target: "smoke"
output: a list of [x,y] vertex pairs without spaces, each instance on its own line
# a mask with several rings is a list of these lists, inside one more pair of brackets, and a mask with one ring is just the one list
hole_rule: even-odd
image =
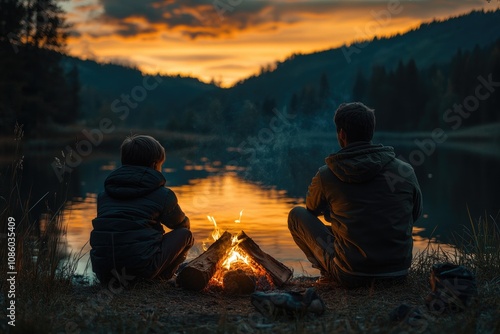
[[[272,136],[270,135],[259,145],[253,145],[254,152],[243,161],[247,167],[243,178],[266,185],[273,185],[288,191],[290,195],[301,197],[306,195],[308,185],[318,169],[325,163],[324,159],[338,147],[332,125],[330,132],[324,129],[325,119],[319,116],[313,119],[293,115],[293,120],[281,128],[281,131],[275,131]],[[312,128],[303,124],[313,124]],[[262,135],[256,138],[264,139]],[[258,133],[265,133],[261,129]]]

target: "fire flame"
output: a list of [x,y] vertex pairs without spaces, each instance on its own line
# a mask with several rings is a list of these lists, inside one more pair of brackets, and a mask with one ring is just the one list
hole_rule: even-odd
[[[250,264],[248,256],[243,253],[238,247],[239,241],[237,235],[232,235],[232,243],[230,248],[222,264],[222,267],[229,270],[234,263],[240,262],[248,265]],[[214,229],[211,234],[214,241],[218,240],[220,238],[221,234],[220,230],[214,217],[207,215],[207,219],[214,225]],[[240,212],[240,219],[234,221],[239,223],[241,220],[241,218],[243,211],[242,209]],[[203,247],[205,249],[206,245],[204,242]]]
[[212,231],[212,235],[211,235],[214,241],[218,240],[219,239],[221,235],[220,230],[218,226],[214,217],[212,216],[207,215],[208,220],[213,223],[214,227],[214,230]]
[[232,264],[234,264],[238,262],[241,262],[247,265],[249,265],[249,260],[247,255],[243,255],[240,251],[238,247],[239,241],[237,236],[236,235],[232,237],[232,245],[225,259],[222,264],[222,265],[225,269],[230,270]]
[[[239,248],[239,244],[245,239],[238,239],[238,235],[234,234],[231,239],[231,245],[226,252],[222,259],[219,267],[211,278],[209,285],[216,286],[224,288],[225,276],[230,270],[242,270],[255,277],[259,277],[259,280],[256,284],[261,288],[268,289],[272,288],[274,286],[271,279],[265,270],[248,255],[244,250]],[[211,232],[211,236],[214,241],[218,240],[222,235],[221,231],[214,217],[208,215],[207,218],[214,226],[214,230]],[[234,221],[236,223],[240,223],[243,211],[242,209],[240,212],[239,219]],[[202,245],[204,250],[207,250],[208,239]],[[260,278],[265,278],[263,282]]]
[[243,208],[240,212],[239,217],[239,219],[235,220],[235,223],[241,223],[242,214],[243,212]]

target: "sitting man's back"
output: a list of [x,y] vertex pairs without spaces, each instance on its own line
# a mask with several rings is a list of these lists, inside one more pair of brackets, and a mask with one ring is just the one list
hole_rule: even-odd
[[[376,278],[383,280],[399,279],[405,277],[411,264],[413,243],[412,238],[412,230],[413,224],[421,214],[422,206],[420,189],[412,167],[408,164],[396,158],[392,147],[371,144],[375,123],[374,112],[360,102],[340,105],[335,115],[338,140],[342,149],[326,158],[326,165],[321,167],[309,186],[306,202],[307,209],[299,207],[292,209],[289,216],[289,228],[295,241],[315,267],[319,269],[324,276],[346,286],[357,286],[369,284]],[[316,216],[324,215],[326,221],[331,222],[331,229],[326,227]]]

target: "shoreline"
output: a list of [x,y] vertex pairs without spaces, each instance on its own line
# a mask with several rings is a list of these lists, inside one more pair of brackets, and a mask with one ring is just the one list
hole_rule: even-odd
[[[57,302],[51,302],[46,309],[30,306],[31,312],[18,320],[18,328],[31,329],[54,332],[78,333],[105,332],[131,332],[156,333],[160,332],[191,333],[283,333],[322,333],[341,332],[352,333],[388,332],[437,333],[445,331],[457,332],[492,332],[500,326],[498,315],[498,301],[500,294],[499,288],[480,284],[478,299],[461,313],[429,311],[423,299],[431,291],[428,284],[428,275],[413,271],[407,282],[393,286],[377,286],[347,290],[336,286],[316,285],[314,277],[299,277],[286,284],[280,291],[302,292],[312,286],[325,303],[326,311],[320,316],[308,313],[305,317],[280,315],[273,318],[265,317],[251,304],[249,295],[230,295],[216,291],[191,292],[171,285],[169,281],[144,282],[113,292],[96,285],[64,288],[58,295]],[[391,320],[391,311],[403,304],[419,310],[420,316],[415,318],[405,317],[399,320]],[[45,320],[39,328],[42,316]]]
[[[118,151],[121,144],[124,138],[133,134],[147,134],[152,136],[159,140],[164,146],[173,147],[177,150],[182,150],[191,147],[196,147],[199,143],[208,144],[213,144],[221,141],[220,136],[214,135],[152,130],[138,129],[127,129],[119,129],[108,134],[95,134],[90,135],[83,133],[82,129],[71,131],[66,131],[55,134],[53,133],[45,138],[33,138],[25,137],[21,142],[21,151],[37,155],[42,155],[51,152],[58,152],[65,151],[66,154],[69,149],[75,150],[76,144],[80,141],[87,141],[91,146],[93,150],[103,153],[109,152]],[[0,155],[6,155],[13,154],[18,143],[13,136],[0,136]]]

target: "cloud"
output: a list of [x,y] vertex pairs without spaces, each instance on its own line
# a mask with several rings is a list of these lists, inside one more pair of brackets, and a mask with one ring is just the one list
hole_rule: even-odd
[[221,60],[225,60],[231,58],[230,56],[217,54],[188,54],[182,53],[184,54],[166,55],[159,55],[155,56],[156,59],[166,61],[178,60],[181,59],[185,61],[206,61]]
[[[230,35],[233,31],[243,30],[264,24],[270,20],[269,13],[272,8],[269,1],[242,1],[240,6],[230,6],[226,0],[148,0],[144,1],[128,0],[99,0],[103,10],[99,20],[108,24],[113,24],[118,27],[116,33],[125,37],[131,36],[134,32],[139,33],[150,32],[151,28],[157,31],[168,30],[174,30],[191,39],[204,38],[214,38],[223,35]],[[124,23],[122,22],[131,18],[142,19],[152,26],[148,29],[144,28],[133,22]],[[102,36],[110,32],[100,32]],[[234,3],[237,1],[229,1]]]
[[[94,30],[91,35],[95,37],[117,35],[127,38],[139,35],[174,31],[189,39],[213,39],[222,37],[233,36],[241,32],[253,30],[264,31],[276,30],[285,25],[293,25],[308,20],[327,20],[332,19],[333,24],[337,18],[344,21],[358,17],[368,18],[371,11],[386,10],[390,3],[398,3],[404,9],[397,17],[417,18],[428,19],[433,17],[453,15],[466,6],[485,4],[485,0],[454,0],[402,1],[392,0],[376,1],[293,0],[155,0],[96,0],[98,5],[101,9],[95,19],[113,29]],[[79,5],[76,10],[96,12],[96,7],[91,5]]]
[[77,38],[81,37],[82,36],[81,32],[80,32],[77,30],[73,29],[69,29],[68,33],[68,37]]
[[253,68],[253,66],[244,65],[232,64],[223,65],[220,65],[207,67],[207,70],[248,70],[249,68]]
[[85,3],[86,4],[79,5],[75,5],[74,7],[77,11],[82,12],[90,12],[97,11],[101,9],[101,6],[97,4],[93,4]]

